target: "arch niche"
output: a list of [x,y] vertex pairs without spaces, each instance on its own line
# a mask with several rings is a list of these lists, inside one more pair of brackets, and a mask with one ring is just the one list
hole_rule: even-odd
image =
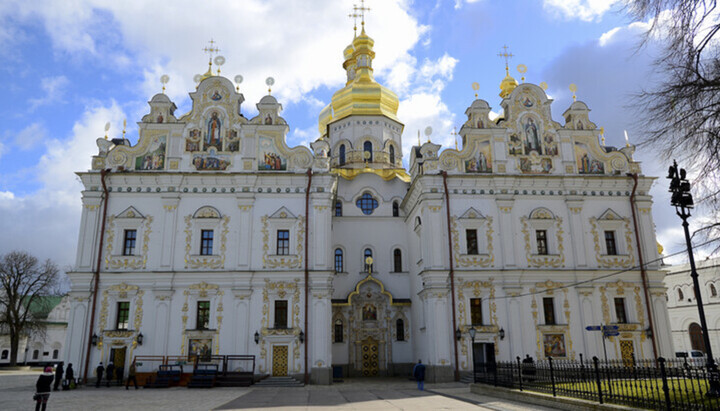
[[701,326],[699,324],[692,322],[689,327],[689,334],[691,346],[691,350],[699,350],[705,353],[706,349],[703,338]]

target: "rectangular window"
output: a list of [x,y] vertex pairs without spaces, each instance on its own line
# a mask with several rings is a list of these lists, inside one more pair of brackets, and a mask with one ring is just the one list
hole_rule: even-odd
[[127,330],[129,323],[129,316],[130,302],[117,302],[117,308],[116,325],[115,330]]
[[340,201],[336,201],[335,204],[335,216],[340,217],[338,216],[342,216],[342,202]]
[[547,325],[554,325],[556,324],[554,308],[554,299],[551,297],[543,298],[543,303],[545,323]]
[[482,310],[482,302],[481,298],[471,298],[470,303],[471,323],[474,325],[483,325]]
[[201,230],[201,246],[200,255],[213,255],[213,244],[214,230]]
[[625,306],[625,299],[623,298],[615,298],[614,300],[615,306],[615,310],[616,314],[617,322],[618,323],[622,324],[627,323],[627,318]]
[[547,237],[547,233],[546,230],[537,230],[536,232],[537,250],[539,255],[548,255]]
[[277,243],[276,245],[277,255],[289,255],[289,230],[277,230]]
[[135,251],[136,243],[137,230],[124,230],[123,256],[130,256],[134,255]]
[[200,330],[204,330],[209,328],[210,316],[210,301],[197,301],[197,318],[196,329]]
[[396,333],[397,341],[405,341],[404,334],[405,334],[404,329],[404,322],[401,318],[396,321]]
[[335,323],[334,328],[334,342],[337,343],[342,343],[343,341],[343,325],[342,321],[338,319]]
[[274,328],[278,329],[282,329],[287,328],[288,304],[287,300],[276,300],[275,303]]
[[613,231],[606,231],[604,232],[607,255],[617,255],[617,250],[615,236],[615,232]]
[[477,229],[467,229],[466,232],[467,254],[474,255],[478,255],[478,246]]

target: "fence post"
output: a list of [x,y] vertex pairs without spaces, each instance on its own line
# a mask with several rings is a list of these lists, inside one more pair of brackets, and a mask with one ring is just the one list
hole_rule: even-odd
[[493,368],[494,376],[494,386],[496,386],[497,388],[498,382],[498,366],[497,362],[494,362],[490,363]]
[[553,366],[553,362],[552,357],[548,357],[549,366],[551,381],[553,395],[555,398],[556,394],[556,391],[554,375]]
[[600,404],[603,404],[603,401],[601,385],[601,380],[599,368],[599,360],[597,356],[593,356],[593,360],[595,372],[596,381],[598,393],[598,399]]
[[516,359],[517,359],[518,369],[518,374],[519,388],[521,392],[523,390],[522,381],[522,373],[521,360],[519,356],[517,356]]
[[671,402],[669,388],[667,381],[667,377],[665,364],[666,360],[662,357],[658,357],[658,361],[660,365],[661,375],[663,385],[662,386],[664,393],[666,405],[666,409],[669,411],[671,410]]

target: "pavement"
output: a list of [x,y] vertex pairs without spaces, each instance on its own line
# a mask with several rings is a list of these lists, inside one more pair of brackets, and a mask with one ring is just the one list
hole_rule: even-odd
[[[425,391],[417,391],[416,382],[405,379],[390,378],[384,379],[350,379],[329,386],[281,387],[254,387],[195,389],[180,387],[165,389],[134,389],[126,390],[122,387],[98,388],[92,386],[82,387],[75,390],[52,392],[48,404],[48,410],[163,410],[167,409],[198,410],[268,410],[273,409],[296,410],[494,410],[518,411],[551,409],[470,393],[468,385],[457,383],[425,384]],[[34,405],[32,398],[39,371],[0,371],[0,407],[4,410],[23,410],[32,409]]]

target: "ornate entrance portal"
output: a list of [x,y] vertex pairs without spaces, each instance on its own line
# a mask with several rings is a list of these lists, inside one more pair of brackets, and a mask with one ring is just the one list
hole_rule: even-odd
[[362,360],[362,375],[366,377],[373,376],[377,376],[379,371],[378,362],[378,342],[371,337],[369,337],[361,343]]
[[288,373],[288,345],[274,345],[272,352],[272,376],[286,376]]

